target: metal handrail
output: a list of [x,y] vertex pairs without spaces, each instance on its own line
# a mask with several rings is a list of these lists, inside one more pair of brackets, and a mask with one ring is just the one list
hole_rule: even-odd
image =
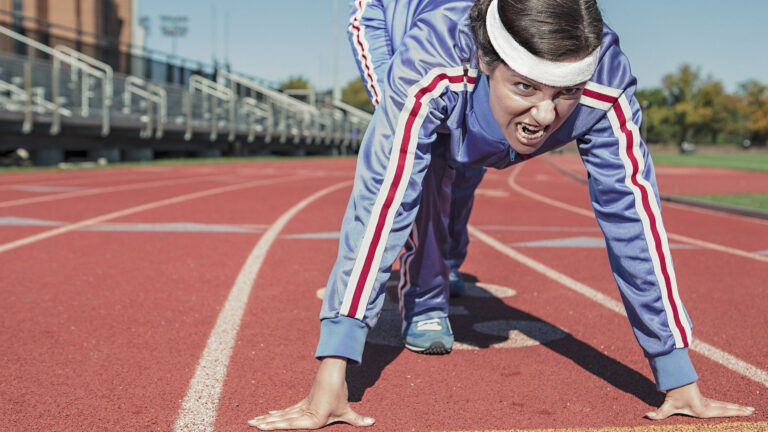
[[[55,104],[37,95],[33,95],[31,91],[26,90],[0,79],[0,90],[4,90],[14,94],[25,100],[25,119],[22,128],[23,133],[27,134],[31,132],[32,128],[32,120],[31,113],[36,107],[30,103],[34,101],[41,107],[51,112],[55,111],[57,108]],[[58,109],[62,115],[69,117],[72,116],[72,112],[68,109],[59,107]]]
[[[0,33],[8,37],[49,55],[54,58],[54,66],[52,69],[52,118],[50,132],[53,136],[60,132],[60,115],[67,111],[71,117],[71,111],[64,109],[59,105],[58,94],[58,84],[59,70],[57,61],[63,62],[92,72],[97,71],[84,63],[50,47],[11,30],[3,26],[0,26]],[[27,105],[25,113],[25,124],[24,129],[31,131],[32,127],[31,107],[31,67],[28,62],[25,66],[25,91],[27,95]]]
[[[113,68],[107,64],[64,45],[58,45],[53,49],[58,51],[94,68],[103,73],[102,80],[102,136],[108,135],[110,131],[109,113],[113,100],[113,85],[114,75]],[[88,94],[87,76],[86,75],[87,69],[81,68],[83,70],[82,93],[84,100]],[[84,110],[83,115],[86,116],[90,113],[87,109],[88,104],[83,104]]]
[[[192,136],[192,121],[193,99],[196,90],[211,96],[211,127],[210,140],[215,141],[218,136],[217,109],[216,102],[217,98],[223,101],[232,103],[234,96],[234,92],[230,89],[222,85],[196,74],[189,77],[189,88],[186,101],[187,119],[187,128],[185,134],[185,140],[189,141]],[[229,126],[231,132],[235,127],[234,112],[230,107],[230,113]]]
[[339,100],[334,100],[333,105],[337,108],[342,110],[354,116],[359,118],[364,121],[370,122],[372,118],[372,114],[353,106],[343,102]]
[[266,143],[271,142],[273,121],[273,110],[271,104],[264,104],[259,102],[255,99],[250,97],[241,98],[242,110],[249,116],[247,142],[251,143],[255,140],[256,126],[256,118],[259,117],[265,119],[266,126],[264,137]]
[[152,135],[152,124],[154,115],[152,109],[152,102],[158,105],[154,137],[158,139],[162,138],[164,131],[164,125],[167,119],[167,93],[165,89],[159,86],[150,83],[140,78],[133,76],[127,76],[123,94],[123,112],[127,114],[130,113],[132,95],[134,94],[143,98],[147,101],[147,112],[146,129],[139,135],[143,138],[150,138]]
[[102,82],[102,114],[104,118],[103,124],[107,131],[102,131],[102,135],[109,135],[109,109],[112,105],[112,99],[114,92],[114,85],[115,73],[111,66],[99,60],[82,53],[65,45],[56,45],[54,49],[97,69],[103,71],[105,76]]
[[223,71],[219,71],[219,75],[230,82],[230,89],[234,83],[238,84],[251,90],[262,94],[278,102],[283,103],[292,107],[302,110],[310,111],[315,114],[319,114],[319,110],[315,107],[285,94],[257,83],[240,75]]

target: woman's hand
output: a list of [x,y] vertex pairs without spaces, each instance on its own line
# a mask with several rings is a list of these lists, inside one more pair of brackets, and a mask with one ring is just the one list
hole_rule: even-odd
[[696,382],[691,384],[670,390],[667,392],[665,400],[659,408],[644,415],[651,420],[662,420],[672,415],[679,414],[701,418],[744,416],[750,415],[755,412],[753,407],[747,407],[731,403],[718,401],[706,398],[701,393]]
[[288,408],[277,411],[271,411],[266,415],[260,416],[248,421],[249,425],[264,430],[309,429],[317,429],[335,422],[344,422],[356,426],[370,426],[374,424],[375,420],[369,417],[363,417],[352,410],[348,402],[348,392],[345,377],[347,360],[345,358],[327,357],[322,360],[308,397]]

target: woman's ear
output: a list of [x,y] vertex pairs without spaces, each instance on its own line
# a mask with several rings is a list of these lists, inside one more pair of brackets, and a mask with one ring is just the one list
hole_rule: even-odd
[[483,59],[484,59],[483,53],[480,49],[477,53],[478,59],[479,67],[482,73],[486,75],[489,75],[489,69]]

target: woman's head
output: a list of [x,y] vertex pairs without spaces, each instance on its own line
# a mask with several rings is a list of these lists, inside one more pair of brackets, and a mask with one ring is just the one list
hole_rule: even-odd
[[[507,32],[524,48],[533,55],[542,59],[552,61],[564,61],[583,58],[600,46],[602,35],[602,17],[595,0],[498,0],[498,14]],[[492,0],[477,0],[470,11],[470,23],[481,60],[490,69],[503,62],[490,40],[485,20]]]
[[602,18],[594,0],[477,0],[470,14],[470,22],[477,46],[481,69],[488,75],[490,87],[489,104],[496,120],[513,149],[520,153],[529,154],[537,150],[574,110],[578,104],[582,89],[596,67],[602,32]]

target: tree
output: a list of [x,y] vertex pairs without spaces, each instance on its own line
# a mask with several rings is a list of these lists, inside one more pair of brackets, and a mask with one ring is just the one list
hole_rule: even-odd
[[373,105],[367,94],[365,86],[360,78],[357,78],[350,81],[341,91],[341,97],[342,101],[356,107],[369,112],[373,112]]
[[696,106],[696,96],[703,83],[698,69],[694,69],[691,65],[683,64],[677,73],[673,73],[665,75],[662,80],[664,89],[667,95],[668,102],[671,107],[671,121],[677,129],[678,141],[680,144],[687,140],[692,129],[702,124],[707,115],[701,108]]
[[697,95],[695,104],[697,108],[698,118],[694,119],[696,127],[701,131],[708,134],[712,143],[717,143],[720,135],[724,133],[733,133],[738,134],[739,130],[737,126],[740,122],[740,107],[739,99],[735,96],[726,93],[722,85],[719,81],[711,81],[701,86]]
[[740,96],[742,103],[742,108],[745,118],[745,126],[749,139],[754,143],[765,143],[768,138],[768,86],[752,79],[740,85]]
[[298,75],[299,76],[291,76],[286,80],[280,83],[280,90],[284,91],[288,89],[308,89],[312,87],[309,81],[306,77]]
[[636,91],[635,96],[643,110],[643,122],[642,127],[645,141],[651,143],[666,143],[674,141],[675,128],[671,123],[672,114],[665,91],[661,88],[655,87],[656,88],[640,89]]

